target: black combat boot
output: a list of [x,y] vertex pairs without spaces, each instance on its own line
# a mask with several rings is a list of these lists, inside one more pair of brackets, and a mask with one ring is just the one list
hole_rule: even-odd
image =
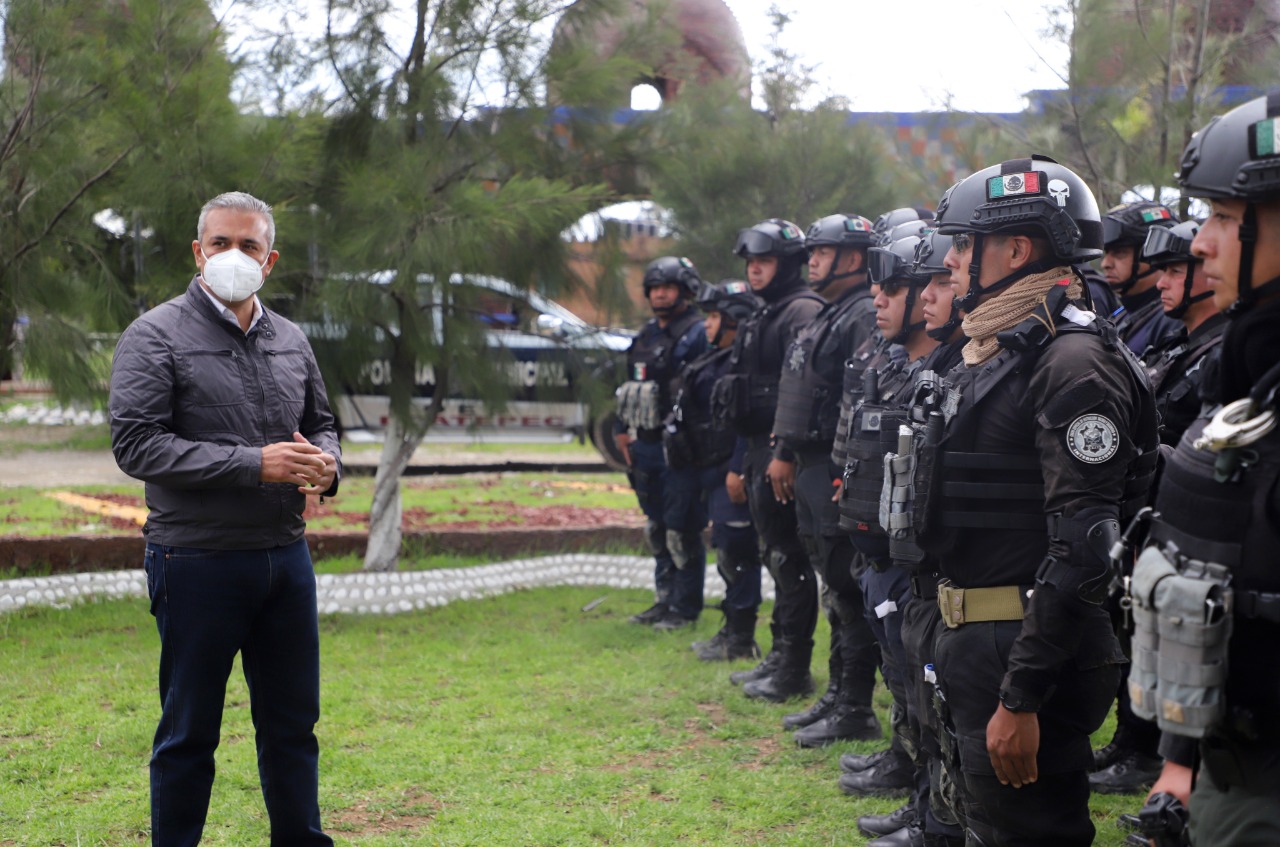
[[657,602],[649,608],[630,617],[628,622],[643,625],[652,625],[666,616],[669,611],[668,607],[665,603]]
[[782,719],[783,728],[794,730],[809,726],[827,716],[835,706],[838,698],[838,679],[833,678],[825,692],[808,708],[800,712],[785,714]]
[[1092,791],[1101,794],[1145,794],[1159,777],[1163,767],[1163,759],[1147,755],[1136,750],[1128,750],[1108,767],[1090,774],[1088,778]]
[[862,663],[865,628],[842,623],[833,626],[832,637],[837,646],[831,653],[831,672],[838,677],[836,702],[826,715],[795,733],[795,740],[801,747],[823,747],[840,740],[877,740],[883,738],[883,727],[871,706],[874,683],[874,673],[871,667]]
[[887,814],[881,815],[867,815],[858,817],[856,822],[859,830],[862,834],[873,837],[891,834],[907,826],[916,819],[913,803],[908,803]]
[[891,749],[890,754],[877,764],[862,771],[841,774],[838,781],[841,791],[847,794],[856,796],[907,797],[916,789],[915,766],[904,752],[897,749]]
[[741,659],[755,659],[761,656],[760,650],[754,639],[754,633],[757,616],[755,610],[741,610],[723,609],[725,616],[725,624],[717,634],[708,641],[694,643],[693,648],[700,661],[731,661]]
[[809,669],[812,651],[812,641],[801,644],[787,642],[782,649],[779,663],[770,676],[744,683],[743,690],[745,695],[754,699],[762,699],[777,703],[781,703],[793,698],[811,695],[815,689],[814,681]]
[[1122,723],[1118,723],[1111,741],[1102,747],[1093,751],[1093,762],[1092,771],[1099,771],[1108,768],[1133,748],[1130,729]]
[[914,821],[907,826],[893,833],[882,836],[872,841],[867,842],[866,847],[924,847],[925,841],[923,830],[919,823]]
[[784,641],[774,629],[771,649],[755,667],[748,670],[734,672],[729,675],[729,681],[735,685],[739,685],[765,678],[771,674],[779,665],[782,660],[782,653],[785,648]]
[[829,656],[829,683],[825,692],[809,708],[799,712],[783,715],[782,724],[784,728],[793,730],[808,726],[824,718],[836,704],[841,682],[841,659],[838,639],[833,639],[833,643]]
[[883,728],[873,709],[867,706],[856,705],[846,702],[840,701],[821,719],[796,731],[793,737],[799,746],[809,748],[824,747],[841,740],[879,740],[883,738]]
[[843,754],[839,760],[840,771],[847,773],[857,773],[876,766],[892,755],[893,751],[889,748],[869,754]]

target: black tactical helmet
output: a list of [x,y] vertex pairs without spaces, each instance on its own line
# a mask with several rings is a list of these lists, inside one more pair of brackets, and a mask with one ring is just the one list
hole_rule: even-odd
[[923,240],[917,235],[907,235],[884,247],[874,247],[869,250],[868,259],[870,278],[872,283],[883,287],[886,282],[893,281],[921,288],[929,282],[929,273],[917,271],[915,267],[916,250]]
[[[969,265],[970,287],[959,306],[970,312],[983,294],[1001,290],[1020,278],[1056,267],[1092,260],[1102,255],[1103,235],[1100,214],[1092,192],[1080,177],[1068,168],[1046,157],[1034,155],[1030,158],[1011,160],[981,170],[953,186],[940,204],[937,215],[938,230],[945,235],[974,233],[973,255]],[[983,236],[989,234],[1033,235],[1048,239],[1049,255],[984,289],[978,284]]]
[[777,267],[770,282],[755,292],[769,302],[804,282],[801,270],[808,260],[803,232],[792,222],[778,218],[771,218],[739,232],[734,251],[736,255],[746,260],[756,257],[774,256],[778,259]]
[[906,296],[902,325],[895,336],[888,339],[891,343],[904,344],[912,334],[924,327],[923,321],[912,324],[908,323],[919,291],[930,282],[930,274],[916,271],[914,267],[916,251],[922,240],[918,235],[909,234],[885,246],[873,247],[867,252],[871,283],[879,286],[887,294],[893,295],[898,287],[906,287]]
[[1141,253],[1143,261],[1154,267],[1161,267],[1184,262],[1200,262],[1200,259],[1192,254],[1191,246],[1195,236],[1199,230],[1199,222],[1192,220],[1188,220],[1171,227],[1154,227],[1148,231]]
[[1100,214],[1092,192],[1078,175],[1047,157],[1033,156],[1028,159],[1010,160],[975,173],[953,187],[938,210],[937,221],[939,231],[950,236],[960,232],[1030,234],[1041,235],[1048,240],[1052,257],[1062,263],[1087,261],[1101,257],[1103,244]]
[[902,207],[881,214],[876,220],[873,226],[874,231],[878,239],[882,239],[894,227],[907,222],[928,219],[932,219],[932,214],[925,210],[909,207]]
[[1102,217],[1104,248],[1111,249],[1128,246],[1135,250],[1128,277],[1113,288],[1123,297],[1127,295],[1140,280],[1158,271],[1154,266],[1145,271],[1140,271],[1141,253],[1148,231],[1154,228],[1169,228],[1178,222],[1176,215],[1166,206],[1150,201],[1141,201],[1114,206]]
[[1183,153],[1178,182],[1187,196],[1211,199],[1235,199],[1247,202],[1238,237],[1241,243],[1236,302],[1226,311],[1230,315],[1252,307],[1260,287],[1273,285],[1277,280],[1270,280],[1255,289],[1252,279],[1255,243],[1258,238],[1255,202],[1280,199],[1280,92],[1274,92],[1245,103],[1213,119],[1192,138]]
[[1183,153],[1178,181],[1186,195],[1207,199],[1238,199],[1250,201],[1273,199],[1280,195],[1280,92],[1275,92],[1245,103],[1213,119],[1191,139]]
[[900,223],[894,226],[881,235],[878,240],[876,246],[886,247],[903,238],[910,236],[921,237],[923,233],[932,226],[933,221],[921,218]]
[[1212,290],[1207,290],[1193,297],[1192,292],[1196,270],[1203,261],[1191,252],[1192,243],[1199,230],[1199,223],[1190,219],[1170,228],[1154,227],[1148,232],[1141,256],[1152,268],[1160,269],[1174,264],[1185,263],[1187,268],[1183,283],[1183,290],[1179,304],[1165,313],[1176,320],[1183,318],[1191,305],[1212,297]]
[[951,236],[941,234],[937,229],[931,228],[921,234],[920,239],[916,246],[913,269],[914,273],[931,275],[938,273],[950,273],[943,263],[946,255],[952,244]]
[[1148,231],[1154,227],[1168,228],[1178,223],[1178,218],[1169,207],[1152,201],[1141,201],[1117,205],[1109,210],[1102,218],[1104,249],[1122,246],[1141,248],[1145,242]]
[[646,268],[643,279],[644,291],[646,295],[656,286],[667,284],[678,285],[687,297],[696,297],[702,284],[701,280],[695,267],[686,257],[665,256],[652,261]]
[[764,301],[755,295],[748,283],[738,280],[725,280],[718,284],[703,284],[696,303],[703,312],[717,311],[734,324],[740,323],[761,307]]
[[818,246],[826,246],[864,248],[873,245],[875,238],[872,223],[867,218],[857,215],[833,214],[819,219],[810,226],[805,236],[805,247],[809,250]]
[[865,274],[865,263],[855,271],[842,273],[837,271],[846,250],[865,250],[876,242],[871,222],[867,218],[857,215],[833,214],[819,219],[810,226],[805,238],[806,253],[811,254],[816,247],[825,246],[835,247],[836,253],[826,276],[820,279],[810,278],[810,286],[819,293],[826,291],[831,284],[839,280]]
[[781,218],[772,218],[740,231],[734,249],[734,254],[744,259],[756,256],[775,256],[781,258],[801,257],[805,252],[805,238],[801,231],[795,224]]

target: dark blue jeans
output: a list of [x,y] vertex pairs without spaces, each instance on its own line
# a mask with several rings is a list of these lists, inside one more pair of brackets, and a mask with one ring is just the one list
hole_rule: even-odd
[[[717,480],[723,488],[724,473],[717,468],[706,469],[688,468],[667,468],[664,484],[663,523],[668,533],[668,548],[676,565],[668,605],[675,614],[690,619],[697,619],[704,606],[706,555],[703,533],[708,523],[708,493]],[[672,545],[672,532],[682,539],[684,562],[683,567]]]
[[666,541],[666,525],[664,521],[664,497],[667,469],[662,443],[637,440],[630,443],[631,466],[629,477],[641,508],[647,519],[646,538],[655,560],[655,592],[657,602],[669,605],[673,599],[673,593],[676,589],[678,571]]
[[151,784],[152,840],[155,847],[185,847],[199,843],[209,805],[226,688],[234,658],[240,652],[250,695],[261,787],[271,825],[271,845],[333,845],[321,828],[318,801],[318,743],[313,730],[319,715],[319,646],[315,578],[305,539],[287,546],[265,550],[219,551],[148,544],[144,555],[148,589],[161,640],[159,685],[162,713],[155,736],[150,766]]

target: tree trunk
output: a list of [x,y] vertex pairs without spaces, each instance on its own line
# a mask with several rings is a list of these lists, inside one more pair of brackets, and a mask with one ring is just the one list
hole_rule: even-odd
[[386,427],[385,438],[375,478],[375,484],[370,512],[368,541],[363,567],[365,571],[391,572],[396,569],[402,540],[401,518],[402,514],[400,480],[413,454],[425,436],[425,428],[408,429],[392,416]]

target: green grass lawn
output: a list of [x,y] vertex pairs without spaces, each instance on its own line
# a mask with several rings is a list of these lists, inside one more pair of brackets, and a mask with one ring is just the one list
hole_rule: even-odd
[[[897,801],[844,798],[834,784],[841,752],[871,752],[878,745],[848,743],[817,751],[795,748],[777,722],[788,707],[750,702],[725,680],[728,667],[697,662],[687,644],[712,632],[719,616],[711,612],[695,634],[662,635],[624,621],[650,601],[646,592],[583,587],[527,591],[397,616],[322,617],[321,808],[326,825],[339,845],[483,845],[487,847],[569,847],[573,845],[847,845],[864,843],[853,825],[857,814],[891,811]],[[0,845],[121,845],[147,841],[147,758],[158,707],[155,686],[158,640],[144,601],[118,601],[0,616],[0,786]],[[268,831],[257,782],[247,691],[237,668],[230,685],[205,845],[265,845]],[[1123,843],[1113,815],[1137,807],[1137,800],[1094,798],[1100,845]],[[814,667],[825,669],[826,627],[820,625]],[[586,614],[581,607],[603,595],[605,601]],[[881,688],[878,705],[884,714],[888,697]]]

